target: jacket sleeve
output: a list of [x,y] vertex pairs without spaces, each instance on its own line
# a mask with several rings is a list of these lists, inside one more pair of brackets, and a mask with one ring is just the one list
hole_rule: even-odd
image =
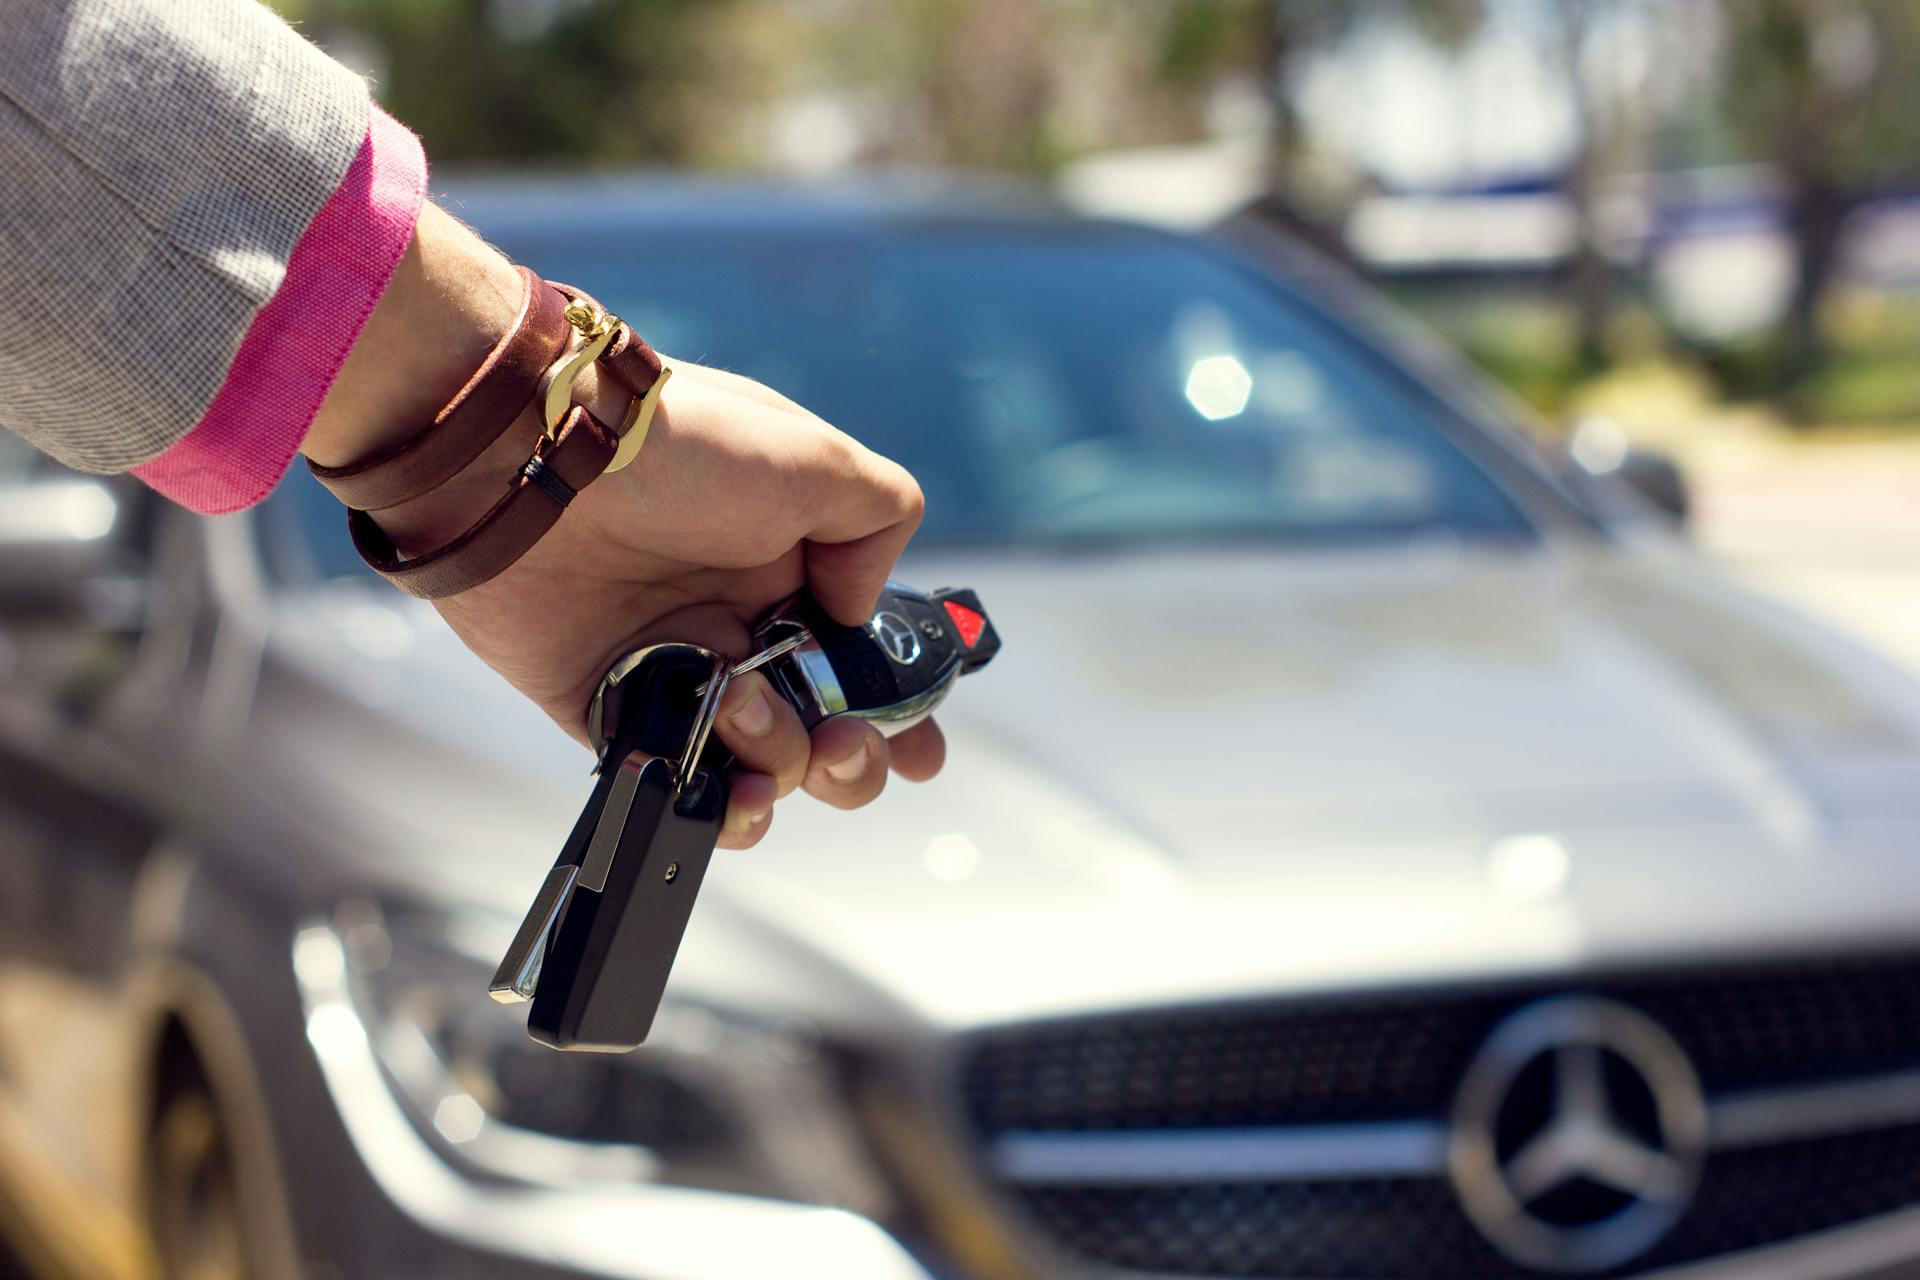
[[6,31],[0,45],[0,423],[71,466],[94,472],[122,472],[153,461],[186,438],[209,411],[255,318],[281,288],[297,244],[366,148],[371,109],[366,84],[252,0],[0,0]]

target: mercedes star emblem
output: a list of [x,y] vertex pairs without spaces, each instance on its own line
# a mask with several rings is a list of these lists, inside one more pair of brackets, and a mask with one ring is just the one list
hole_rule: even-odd
[[912,666],[922,654],[921,640],[914,627],[903,618],[891,611],[883,611],[874,617],[871,624],[876,637],[885,651],[892,660],[902,666]]
[[1449,1148],[1450,1177],[1468,1215],[1490,1242],[1512,1260],[1525,1266],[1568,1272],[1601,1271],[1643,1254],[1674,1226],[1694,1193],[1707,1147],[1706,1109],[1699,1084],[1685,1053],[1659,1025],[1630,1007],[1606,1000],[1568,995],[1522,1008],[1497,1027],[1468,1067],[1455,1102]]

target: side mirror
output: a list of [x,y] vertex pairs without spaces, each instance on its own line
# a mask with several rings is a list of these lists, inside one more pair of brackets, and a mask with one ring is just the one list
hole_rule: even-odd
[[1568,442],[1568,452],[1584,480],[1619,481],[1636,493],[1641,499],[1680,525],[1686,522],[1690,513],[1691,495],[1683,473],[1677,464],[1664,455],[1632,446],[1622,428],[1609,418],[1589,418],[1577,424]]
[[123,505],[107,482],[68,474],[51,474],[0,484],[0,612],[32,611],[85,602],[97,581],[106,575],[119,558],[122,540],[115,536],[123,523]]
[[1690,514],[1691,497],[1685,478],[1677,464],[1664,455],[1635,448],[1629,451],[1617,471],[1619,477],[1658,509],[1679,523],[1685,524]]

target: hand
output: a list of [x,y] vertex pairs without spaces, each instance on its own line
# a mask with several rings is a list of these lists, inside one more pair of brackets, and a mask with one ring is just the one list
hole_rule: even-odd
[[[435,603],[451,626],[478,655],[583,742],[587,704],[606,668],[631,647],[668,640],[696,643],[741,658],[750,652],[749,621],[804,584],[837,620],[862,624],[921,515],[922,495],[909,474],[766,387],[738,376],[670,359],[674,374],[635,464],[586,487],[549,534],[506,573],[471,591]],[[431,208],[399,277],[368,324],[305,448],[309,455],[332,465],[363,455],[430,416],[479,360],[517,308],[520,287],[504,260]],[[944,760],[944,742],[932,721],[888,741],[864,721],[830,719],[808,735],[791,707],[755,672],[730,684],[715,731],[739,760],[721,844],[747,848],[766,834],[774,801],[799,787],[840,808],[858,807],[879,795],[890,768],[911,780],[932,777]],[[485,510],[530,451],[540,425],[530,414],[460,478],[425,498],[381,514],[381,525],[411,555],[444,543]],[[578,384],[578,397],[604,421],[618,421],[625,392],[600,387],[589,371]],[[422,347],[449,354],[435,375],[391,367]],[[438,327],[454,330],[448,341],[422,340]],[[455,302],[447,291],[457,281],[470,282]],[[365,424],[397,420],[380,436]]]

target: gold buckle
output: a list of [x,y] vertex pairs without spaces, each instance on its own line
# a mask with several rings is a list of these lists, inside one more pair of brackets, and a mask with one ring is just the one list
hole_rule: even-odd
[[673,370],[663,364],[660,371],[644,396],[630,397],[629,407],[619,431],[619,442],[614,456],[602,474],[607,474],[621,470],[634,460],[644,443],[658,407],[662,392]]
[[[544,442],[553,442],[572,405],[573,388],[582,370],[606,353],[621,326],[619,317],[579,300],[567,306],[564,315],[583,340],[582,345],[555,362],[542,377],[538,392],[543,406]],[[664,365],[644,396],[630,396],[629,406],[618,431],[618,447],[602,475],[618,471],[630,464],[641,450],[658,408],[661,395],[672,371]]]
[[565,316],[584,341],[580,346],[554,363],[541,378],[539,392],[543,407],[543,423],[547,439],[554,439],[571,406],[574,386],[582,370],[601,357],[612,343],[620,325],[619,317],[582,302],[576,302],[566,307]]

